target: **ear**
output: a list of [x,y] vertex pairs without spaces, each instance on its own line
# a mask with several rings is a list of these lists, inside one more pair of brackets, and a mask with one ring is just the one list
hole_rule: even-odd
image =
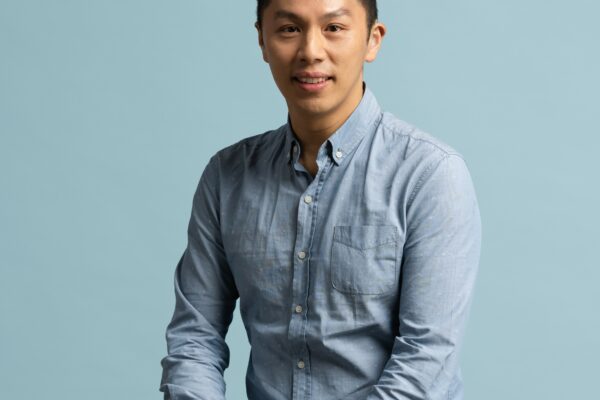
[[387,31],[386,26],[382,23],[376,21],[374,25],[371,30],[369,37],[365,59],[366,62],[371,62],[375,60],[379,50],[381,46],[382,41]]
[[255,26],[256,30],[257,28],[258,38],[258,43],[261,49],[263,60],[267,63],[268,63],[268,59],[265,50],[263,35],[261,26],[256,21]]

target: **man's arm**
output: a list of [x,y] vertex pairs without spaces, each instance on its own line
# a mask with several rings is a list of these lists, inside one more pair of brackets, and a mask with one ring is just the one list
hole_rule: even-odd
[[481,224],[478,206],[471,178],[463,159],[457,155],[446,155],[423,173],[410,198],[407,210],[407,235],[403,253],[401,289],[399,311],[399,332],[394,342],[392,354],[378,381],[366,400],[428,400],[447,399],[458,369],[458,355],[466,321],[479,261],[481,240]]
[[194,197],[192,211],[188,229],[188,245],[176,268],[174,281],[176,304],[172,319],[166,330],[168,355],[161,360],[163,371],[160,388],[165,394],[165,399],[178,400],[214,400],[225,399],[225,386],[223,374],[229,363],[229,348],[224,340],[239,296],[225,256],[220,231],[218,187],[218,168],[216,155],[210,161],[203,173]]

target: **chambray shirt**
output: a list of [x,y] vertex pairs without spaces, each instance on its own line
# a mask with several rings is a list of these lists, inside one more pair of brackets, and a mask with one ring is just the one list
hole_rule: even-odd
[[275,130],[250,137],[217,152],[205,168],[195,194],[188,230],[188,244],[175,270],[175,311],[166,332],[168,355],[161,360],[163,371],[160,389],[168,399],[225,399],[224,371],[229,365],[229,349],[224,339],[238,299],[241,315],[251,348],[245,384],[249,400],[316,399],[320,400],[463,399],[459,354],[480,255],[481,227],[477,200],[467,166],[459,153],[439,140],[381,110],[372,92],[364,86],[363,99],[345,123],[321,145],[317,155],[318,173],[313,178],[299,162],[301,148],[289,122]]

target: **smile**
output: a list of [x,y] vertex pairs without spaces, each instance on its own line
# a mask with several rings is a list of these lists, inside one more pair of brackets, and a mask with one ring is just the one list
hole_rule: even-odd
[[298,81],[302,83],[315,84],[324,82],[330,78],[323,77],[321,78],[296,78]]
[[328,86],[330,81],[332,81],[331,77],[324,76],[316,77],[303,77],[297,76],[293,78],[293,80],[299,88],[305,92],[313,93],[317,93],[324,89]]

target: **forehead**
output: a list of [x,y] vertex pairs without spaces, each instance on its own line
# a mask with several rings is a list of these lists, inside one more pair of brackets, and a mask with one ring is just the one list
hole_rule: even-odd
[[263,15],[263,19],[272,19],[285,18],[292,15],[306,19],[317,18],[322,18],[330,16],[342,16],[352,18],[364,18],[366,12],[360,0],[270,0],[269,4],[265,9]]

